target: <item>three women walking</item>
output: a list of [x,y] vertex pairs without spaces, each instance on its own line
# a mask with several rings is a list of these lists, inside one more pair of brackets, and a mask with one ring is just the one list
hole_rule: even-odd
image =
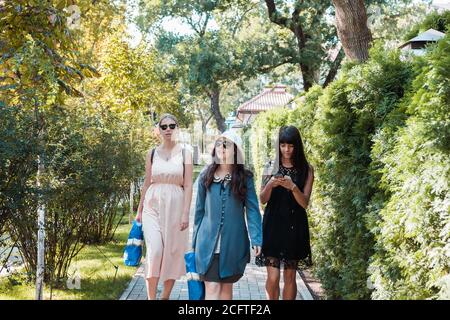
[[[267,204],[262,221],[252,172],[244,167],[244,153],[240,137],[232,131],[226,131],[215,140],[211,163],[204,168],[197,179],[197,196],[195,204],[192,241],[197,271],[205,285],[205,299],[233,299],[233,286],[243,275],[251,256],[251,247],[256,257],[256,265],[267,267],[266,295],[270,299],[279,299],[280,270],[283,265],[284,287],[282,299],[295,299],[297,294],[296,281],[296,271],[311,264],[311,253],[306,209],[308,205],[314,177],[312,168],[307,162],[298,128],[291,126],[280,128],[276,157],[265,169],[259,198],[262,204]],[[189,215],[192,193],[192,174],[193,170],[191,153],[176,142],[178,122],[174,116],[167,114],[160,117],[159,128],[163,143],[147,154],[145,177],[136,221],[142,221],[146,248],[146,279],[148,299],[156,299],[159,280],[165,285],[160,299],[168,299],[175,281],[186,274],[184,255],[188,248]]]

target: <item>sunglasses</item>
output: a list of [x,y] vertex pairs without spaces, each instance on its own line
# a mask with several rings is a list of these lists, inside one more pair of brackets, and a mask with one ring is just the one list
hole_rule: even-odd
[[217,141],[216,140],[215,147],[217,147],[221,146],[225,149],[227,149],[227,147],[231,147],[233,144],[233,142],[227,140],[219,141],[221,140]]
[[166,125],[168,124],[163,124],[165,125],[160,125],[160,127],[163,131],[167,129],[168,127],[173,130],[174,129],[175,129],[177,125],[176,124],[172,124]]

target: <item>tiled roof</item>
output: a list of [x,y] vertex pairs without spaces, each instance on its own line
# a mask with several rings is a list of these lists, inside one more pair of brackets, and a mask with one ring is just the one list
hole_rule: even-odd
[[288,104],[293,100],[294,96],[286,92],[286,86],[280,85],[273,87],[266,87],[261,93],[239,106],[237,110],[237,116],[240,120],[243,113],[257,113],[284,106]]
[[428,30],[409,40],[405,43],[400,46],[400,48],[401,48],[412,42],[435,42],[439,40],[445,36],[445,34],[439,31],[432,29],[428,29]]

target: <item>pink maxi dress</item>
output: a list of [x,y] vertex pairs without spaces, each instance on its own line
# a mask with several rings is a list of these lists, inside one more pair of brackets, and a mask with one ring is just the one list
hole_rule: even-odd
[[183,174],[184,174],[182,149],[167,160],[158,155],[158,151],[155,149],[152,165],[152,183],[146,192],[144,201],[142,218],[143,230],[146,247],[146,278],[159,277],[161,281],[172,279],[178,279],[186,274],[186,269],[184,259],[184,255],[188,248],[189,227],[180,232],[180,226],[184,203]]

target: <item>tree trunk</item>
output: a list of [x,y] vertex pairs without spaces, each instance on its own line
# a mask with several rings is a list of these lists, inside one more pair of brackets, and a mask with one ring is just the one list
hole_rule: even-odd
[[[304,31],[301,24],[299,16],[300,15],[300,11],[296,9],[292,14],[292,17],[289,19],[285,17],[277,11],[276,4],[274,0],[265,0],[268,11],[269,18],[272,22],[288,29],[294,33],[297,42],[298,52],[298,56],[302,55],[305,51],[308,40],[308,35]],[[311,63],[301,62],[299,64],[303,82],[303,87],[305,92],[309,90],[315,83],[317,83],[315,75],[319,73],[320,67],[320,63],[318,66]]]
[[342,46],[336,56],[336,58],[332,62],[330,66],[330,69],[328,73],[322,86],[324,88],[325,88],[333,81],[337,74],[339,68],[344,57],[344,54]]
[[202,122],[202,127],[201,144],[201,151],[202,155],[204,153],[206,148],[205,147],[205,139],[207,127],[207,123],[203,121]]
[[218,130],[223,133],[226,129],[225,120],[221,113],[219,103],[220,89],[216,87],[210,92],[211,106],[211,111],[214,118],[216,122]]
[[[38,227],[37,257],[36,276],[36,283],[35,300],[43,300],[43,291],[45,271],[45,213],[46,209],[44,201],[42,195],[38,195],[38,207],[37,211],[38,219],[37,223]],[[38,158],[38,168],[36,182],[37,190],[40,191],[43,189],[41,180],[45,170],[44,161],[43,151],[40,150]],[[43,137],[42,130],[39,130],[40,125],[37,125],[39,131],[38,136],[38,143],[42,145]],[[37,123],[40,123],[40,117],[38,107],[36,103],[35,110],[36,117],[37,119]]]
[[315,71],[314,69],[309,67],[307,64],[301,63],[300,65],[300,69],[302,74],[303,86],[304,91],[307,92],[315,83],[314,77]]
[[371,33],[367,25],[367,15],[363,0],[332,0],[336,10],[336,26],[338,31],[338,35],[342,43],[345,54],[350,60],[362,62],[368,59],[369,55],[369,49],[372,38]]

